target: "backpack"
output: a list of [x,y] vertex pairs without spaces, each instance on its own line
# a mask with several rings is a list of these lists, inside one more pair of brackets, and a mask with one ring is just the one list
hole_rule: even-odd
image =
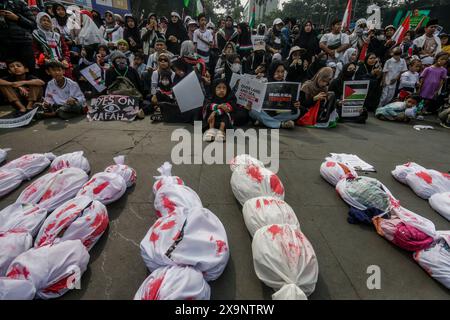
[[143,97],[141,93],[136,88],[132,82],[126,77],[122,76],[118,76],[114,82],[110,85],[107,92],[111,95],[123,95],[133,97],[141,101]]

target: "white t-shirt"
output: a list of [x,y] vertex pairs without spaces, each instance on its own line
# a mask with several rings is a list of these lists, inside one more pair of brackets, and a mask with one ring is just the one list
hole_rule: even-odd
[[[332,50],[336,50],[337,49],[343,45],[348,44],[350,43],[349,38],[349,36],[345,33],[334,34],[332,33],[327,33],[322,36],[320,40],[320,43],[325,43],[325,44],[328,48]],[[327,60],[337,62],[335,61],[340,59],[338,58],[343,55],[345,51],[340,53],[336,53],[336,57],[334,57],[329,56]]]
[[48,82],[45,94],[44,100],[51,105],[65,105],[67,100],[70,98],[75,98],[82,106],[86,101],[86,100],[78,84],[69,78],[65,78],[65,81],[62,87],[59,87],[54,79]]
[[[199,29],[195,29],[193,36],[193,41],[197,46],[197,50],[208,53],[210,49],[209,44],[206,44],[213,42],[213,35],[211,31],[207,29],[203,31]],[[205,61],[207,64],[209,61],[209,54],[205,56],[201,53],[198,51],[197,52]]]
[[417,82],[418,84],[419,78],[419,74],[418,72],[414,72],[408,71],[404,73],[401,76],[399,87],[399,89],[406,88],[411,88],[415,90]]
[[[391,59],[387,60],[384,66],[383,71],[385,73],[387,73],[385,77],[385,84],[389,86],[392,79],[394,79],[398,78],[401,73],[407,71],[408,69],[405,60],[401,57],[399,61],[397,61],[393,58],[389,58]],[[396,84],[391,84],[393,85],[397,84],[395,83]]]

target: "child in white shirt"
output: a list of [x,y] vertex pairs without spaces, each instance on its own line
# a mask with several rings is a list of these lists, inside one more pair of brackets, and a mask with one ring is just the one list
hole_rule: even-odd
[[212,46],[214,38],[212,32],[206,28],[207,22],[206,16],[203,14],[198,15],[199,28],[194,31],[193,37],[193,41],[196,46],[197,50],[197,54],[204,60],[206,64],[209,64],[210,51],[210,47]]
[[394,98],[397,84],[398,79],[399,80],[402,73],[408,70],[405,60],[401,56],[402,53],[400,48],[398,47],[393,49],[393,57],[386,61],[383,70],[383,78],[382,83],[383,89],[382,94],[380,100],[379,107],[382,107],[388,104]]
[[44,112],[44,117],[59,117],[63,119],[67,119],[72,118],[83,113],[83,109],[85,105],[86,100],[77,83],[68,78],[64,77],[64,67],[59,61],[52,61],[47,66],[47,73],[53,78],[48,83],[45,94],[43,106]]
[[421,68],[422,64],[420,60],[419,59],[415,59],[410,62],[409,66],[409,70],[401,75],[399,87],[399,90],[407,91],[411,93],[415,92],[419,82],[419,72],[418,72]]

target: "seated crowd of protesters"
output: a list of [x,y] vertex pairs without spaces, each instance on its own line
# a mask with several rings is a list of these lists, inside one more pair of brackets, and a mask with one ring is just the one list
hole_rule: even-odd
[[[347,120],[364,123],[371,111],[378,119],[406,122],[431,114],[439,115],[442,127],[450,128],[450,114],[447,83],[450,47],[447,34],[435,32],[439,22],[431,18],[422,28],[408,31],[401,40],[396,37],[396,28],[390,25],[381,30],[369,29],[365,19],[358,19],[353,30],[342,30],[342,21],[336,18],[326,30],[318,30],[312,21],[300,23],[293,19],[275,19],[270,27],[260,23],[253,31],[246,22],[237,23],[229,16],[214,24],[202,13],[197,17],[182,17],[176,12],[172,12],[169,19],[152,13],[141,21],[130,15],[121,16],[108,11],[101,17],[97,11],[81,10],[77,20],[62,3],[54,3],[43,10],[18,1],[16,6],[0,11],[5,22],[0,27],[0,59],[2,76],[0,82],[1,99],[14,107],[18,117],[37,107],[36,118],[55,117],[66,119],[86,113],[90,100],[101,95],[126,92],[140,100],[139,120],[149,115],[153,122],[192,123],[197,120],[203,121],[205,141],[225,141],[225,129],[252,124],[273,128],[293,128],[310,109],[320,103],[320,116],[324,122],[334,109],[341,116],[344,81],[365,80],[369,82],[367,97],[360,115]],[[301,82],[299,101],[292,101],[292,112],[256,111],[250,105],[240,105],[236,103],[235,88],[229,88],[234,73],[252,75],[261,81],[274,82]],[[192,71],[196,71],[206,95],[205,105],[187,112],[180,112],[172,88]],[[101,83],[107,88],[100,93],[80,72],[95,63],[101,71]],[[253,51],[252,35],[265,36],[265,47]]]

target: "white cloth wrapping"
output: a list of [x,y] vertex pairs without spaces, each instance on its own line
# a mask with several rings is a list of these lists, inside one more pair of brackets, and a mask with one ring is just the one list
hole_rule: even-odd
[[210,287],[203,277],[202,273],[192,267],[186,266],[171,266],[169,267],[158,268],[149,275],[142,284],[135,295],[134,300],[210,300]]
[[12,279],[5,277],[0,277],[0,300],[30,300],[34,299],[36,293],[36,289],[31,281],[25,280]]
[[439,235],[439,239],[434,242],[429,248],[415,252],[413,256],[414,259],[429,275],[442,284],[447,288],[450,289],[450,231],[438,231]]
[[184,185],[172,184],[164,184],[155,195],[154,206],[156,211],[156,215],[160,217],[174,214],[176,208],[193,208],[197,207],[202,208],[203,206],[201,201],[196,192],[189,187]]
[[303,300],[313,292],[318,278],[318,264],[314,249],[306,237],[296,226],[284,224],[284,225],[275,224],[260,228],[255,234],[252,242],[253,260],[256,274],[260,280],[270,287],[278,291],[271,297],[275,300]]
[[27,203],[38,204],[40,208],[45,208],[50,212],[68,200],[74,197],[83,185],[88,179],[87,174],[82,170],[78,168],[67,168],[55,172],[46,174],[35,181],[23,190],[16,201],[16,203]]
[[84,245],[78,240],[72,241],[65,241],[52,245],[31,249],[18,256],[10,265],[7,272],[7,278],[14,279],[28,280],[33,284],[36,289],[36,297],[43,299],[48,299],[60,297],[67,292],[76,280],[79,280],[87,268],[89,260],[89,254]]
[[97,200],[106,205],[107,205],[120,199],[125,193],[127,189],[127,184],[123,177],[115,173],[99,172],[94,175],[89,181],[85,183],[79,191],[77,196],[87,196],[92,199]]
[[23,173],[24,179],[30,179],[40,173],[49,166],[51,161],[55,159],[55,155],[51,153],[47,153],[43,154],[28,154],[20,157],[5,164],[1,169],[15,169],[19,170]]
[[12,261],[18,256],[24,252],[31,248],[33,239],[30,234],[24,231],[18,229],[4,232],[0,232],[0,277],[5,276],[7,269]]
[[241,166],[254,165],[264,168],[265,167],[263,163],[259,160],[250,156],[251,155],[246,154],[242,154],[233,158],[230,162],[230,168],[233,173],[237,168]]
[[136,184],[137,175],[135,170],[129,166],[125,164],[125,157],[123,156],[118,156],[114,158],[115,165],[108,166],[104,171],[108,173],[115,173],[123,177],[126,182],[127,187],[129,188]]
[[84,152],[82,151],[78,151],[76,152],[64,154],[55,158],[52,162],[50,168],[50,172],[54,172],[66,168],[78,168],[84,170],[89,175],[90,169],[89,161],[83,156]]
[[284,187],[278,176],[269,170],[252,164],[253,165],[240,166],[236,168],[231,177],[230,183],[232,188],[233,194],[242,206],[247,200],[260,196],[271,196],[282,200],[284,199],[285,191]]
[[342,179],[350,176],[354,177],[358,177],[357,172],[352,168],[340,162],[337,162],[333,160],[328,160],[323,162],[320,168],[320,175],[329,183],[334,186]]
[[384,212],[382,214],[389,212],[393,205],[398,203],[386,186],[376,179],[363,176],[359,176],[361,177],[341,179],[336,186],[336,190],[343,200],[349,205],[360,210],[366,210],[369,208],[376,208]]
[[392,171],[392,175],[399,181],[407,185],[420,197],[424,199],[429,199],[433,195],[437,193],[450,192],[450,174],[445,173],[430,169],[427,169],[413,162],[411,163],[407,163],[403,165],[396,166],[395,170]]
[[159,168],[158,169],[159,174],[160,172],[160,176],[154,176],[155,182],[152,189],[155,196],[159,189],[160,189],[164,186],[177,185],[184,185],[183,181],[180,177],[176,176],[172,176],[171,169],[172,171],[172,166],[173,165],[168,162],[166,162]]
[[38,206],[34,204],[26,204],[14,203],[0,211],[0,231],[5,231],[17,229],[25,230],[33,237],[35,237],[44,221],[47,215],[47,210]]
[[84,196],[80,196],[68,201],[53,211],[53,213],[46,219],[37,236],[35,242],[35,247],[39,247],[61,241],[72,240],[80,240],[86,246],[87,250],[91,249],[103,234],[107,228],[109,223],[109,219],[106,207],[100,202]]
[[22,182],[26,179],[22,170],[14,169],[6,169],[0,168],[0,197],[4,196],[8,194],[20,186]]
[[406,178],[408,174],[413,173],[424,170],[426,170],[427,169],[413,162],[408,162],[408,163],[401,165],[396,166],[396,167],[391,173],[394,177],[395,179],[404,184],[406,184],[407,183]]
[[0,164],[1,164],[6,160],[8,151],[12,150],[9,148],[1,149],[0,147]]
[[17,188],[24,180],[28,180],[40,173],[50,164],[50,160],[54,158],[53,154],[50,153],[46,154],[28,154],[9,162],[0,168],[0,197],[4,196]]
[[450,174],[444,173],[434,170],[424,170],[413,173],[406,175],[406,182],[411,189],[420,197],[424,199],[429,199],[433,195],[437,193],[450,192]]
[[450,221],[450,192],[444,192],[442,193],[436,193],[429,198],[429,203],[432,208],[441,215],[445,218]]
[[191,266],[203,273],[204,277],[207,281],[212,281],[218,278],[224,270],[227,264],[229,257],[229,249],[227,237],[224,227],[218,218],[208,209],[198,207],[189,209],[185,208],[177,208],[173,214],[158,219],[145,236],[140,245],[141,249],[141,254],[148,269],[153,271],[161,267],[178,265],[181,266]]
[[296,225],[300,231],[300,224],[294,211],[291,206],[284,201],[276,198],[275,197],[261,197],[253,198],[245,202],[242,210],[246,226],[252,236],[253,236],[258,229],[265,226],[275,224],[287,224]]

